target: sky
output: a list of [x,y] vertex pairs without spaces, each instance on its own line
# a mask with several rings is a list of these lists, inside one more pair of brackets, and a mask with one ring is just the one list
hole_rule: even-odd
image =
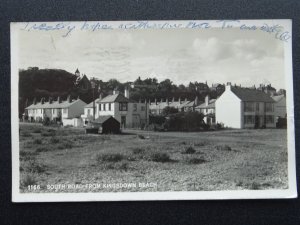
[[101,30],[96,32],[82,31],[76,31],[64,38],[59,31],[40,32],[36,31],[19,31],[19,68],[24,69],[31,67],[63,69],[74,74],[76,69],[90,77],[95,77],[104,81],[114,78],[122,82],[136,80],[139,75],[142,79],[155,77],[160,81],[169,78],[176,84],[182,84],[186,85],[190,82],[206,82],[210,85],[214,83],[225,83],[229,82],[244,86],[257,86],[261,83],[271,83],[276,89],[285,88],[284,75],[284,54],[283,43],[267,33],[259,31],[242,31],[238,29],[222,30],[218,28],[206,30],[197,29],[133,30]]

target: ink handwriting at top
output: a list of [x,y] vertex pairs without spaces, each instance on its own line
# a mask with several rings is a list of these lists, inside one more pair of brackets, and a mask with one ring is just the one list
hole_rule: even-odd
[[171,22],[173,23],[167,22],[160,22],[158,23],[150,21],[138,21],[134,22],[128,22],[122,23],[117,27],[120,29],[126,29],[124,30],[131,29],[160,29],[177,28],[182,28],[183,24],[181,23],[177,23]]
[[86,21],[82,24],[81,29],[81,30],[85,30],[94,31],[103,29],[107,29],[109,30],[113,29],[112,26],[104,23],[96,22],[88,22]]
[[274,34],[276,39],[287,42],[291,37],[291,36],[290,32],[286,31],[285,31],[283,27],[277,24],[272,26],[268,25],[269,24],[265,24],[260,27],[260,30],[266,32],[270,34]]
[[75,25],[71,25],[71,23],[69,22],[60,22],[52,25],[52,24],[43,23],[37,24],[39,23],[31,23],[27,22],[23,28],[20,29],[23,30],[29,31],[34,30],[50,31],[59,30],[63,30],[66,32],[61,36],[66,37],[77,27]]
[[72,32],[76,30],[93,32],[101,30],[107,30],[120,29],[127,30],[150,29],[174,29],[178,28],[199,29],[205,29],[218,28],[224,30],[230,30],[234,28],[240,29],[242,31],[260,31],[268,33],[274,36],[274,38],[283,41],[287,42],[291,37],[291,33],[285,30],[283,26],[278,25],[260,24],[256,23],[252,24],[248,22],[249,23],[243,23],[238,20],[219,20],[215,21],[127,21],[115,23],[107,22],[87,21],[74,23],[76,22],[38,23],[26,23],[20,30],[30,31],[35,30],[46,31],[50,31],[61,30],[63,33],[62,37],[70,36]]

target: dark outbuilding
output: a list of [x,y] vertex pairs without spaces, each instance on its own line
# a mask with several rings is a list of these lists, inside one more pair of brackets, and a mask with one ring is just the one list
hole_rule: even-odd
[[100,133],[104,134],[113,133],[115,134],[120,133],[120,122],[111,116],[101,116],[94,121],[90,122],[90,124],[86,129],[86,133]]

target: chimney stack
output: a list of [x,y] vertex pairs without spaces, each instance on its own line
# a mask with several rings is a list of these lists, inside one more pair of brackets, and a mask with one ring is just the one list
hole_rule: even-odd
[[169,100],[170,99],[166,98],[166,104],[169,105]]
[[102,100],[103,99],[103,95],[102,91],[99,95],[99,100]]
[[128,87],[126,87],[124,91],[124,96],[129,99],[130,97],[130,92]]
[[71,95],[68,95],[67,100],[70,104],[71,102]]
[[209,102],[210,98],[208,94],[205,98],[205,105],[208,106],[209,104]]
[[175,100],[175,99],[173,96],[172,101],[173,104]]
[[155,101],[154,102],[156,106],[157,104],[157,99],[155,97]]
[[34,105],[36,105],[37,101],[36,102],[36,97],[34,97],[33,102]]
[[58,96],[57,101],[59,103],[61,103],[61,99],[60,96]]
[[199,101],[198,96],[196,96],[194,102],[195,106],[198,106],[199,105]]
[[50,105],[51,103],[52,105],[53,99],[52,101],[52,97],[49,97],[49,101],[48,99]]
[[225,90],[231,90],[231,82],[227,82]]
[[43,96],[41,99],[41,104],[45,104],[44,103],[45,100]]
[[181,98],[180,96],[178,100],[179,104],[181,104]]

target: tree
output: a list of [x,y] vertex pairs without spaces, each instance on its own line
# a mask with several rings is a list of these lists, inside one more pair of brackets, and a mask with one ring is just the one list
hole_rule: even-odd
[[171,114],[178,113],[178,109],[176,108],[167,106],[167,107],[164,108],[162,114],[166,116]]

